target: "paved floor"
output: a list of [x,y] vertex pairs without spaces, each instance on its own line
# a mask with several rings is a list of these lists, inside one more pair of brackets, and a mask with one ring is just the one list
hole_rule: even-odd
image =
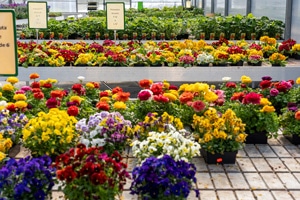
[[[235,164],[216,165],[214,164],[207,165],[202,157],[194,157],[193,162],[197,168],[197,184],[195,185],[200,191],[200,198],[196,198],[194,192],[190,193],[189,200],[277,200],[300,200],[300,145],[294,145],[281,135],[276,139],[269,139],[267,144],[258,144],[260,145],[247,144],[244,149],[239,151],[237,156],[237,160]],[[129,188],[132,181],[127,181],[121,200],[138,200],[137,196],[133,196],[129,194]],[[136,160],[129,151],[124,156],[128,165],[128,171],[132,173]],[[57,191],[57,186],[53,190],[53,199],[57,200],[64,199],[62,193]],[[17,156],[18,158],[26,156],[30,153],[23,148]]]

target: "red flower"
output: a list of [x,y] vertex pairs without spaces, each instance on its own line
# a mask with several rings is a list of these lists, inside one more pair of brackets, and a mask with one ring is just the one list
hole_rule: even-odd
[[166,97],[160,94],[158,95],[154,95],[153,98],[154,101],[166,103],[169,102],[169,98]]
[[91,181],[94,185],[98,185],[102,184],[106,182],[108,178],[105,173],[106,172],[102,171],[99,173],[93,173],[91,177]]
[[76,178],[77,174],[76,173],[73,169],[72,166],[67,166],[64,171],[64,175],[67,182],[71,182],[72,181]]
[[150,88],[150,89],[153,93],[155,95],[162,94],[163,92],[163,85],[159,83],[154,83],[156,84],[152,84]]
[[106,102],[99,102],[96,104],[96,108],[100,110],[109,111],[110,107],[108,103]]
[[40,100],[44,98],[44,93],[42,92],[36,92],[34,93],[33,94],[34,98]]
[[232,82],[227,82],[226,85],[227,88],[236,88],[236,83]]
[[16,107],[14,103],[11,103],[7,105],[6,108],[8,110],[11,112],[15,112],[17,108]]
[[33,88],[32,91],[34,93],[38,93],[43,91],[39,88]]
[[76,94],[80,96],[85,94],[85,91],[84,87],[80,84],[74,84],[72,87],[72,89]]
[[33,73],[31,74],[30,74],[29,78],[32,79],[36,79],[40,77],[38,73]]
[[60,90],[52,90],[50,94],[52,96],[50,97],[62,99],[64,97],[65,93],[64,91]]
[[109,96],[109,92],[107,91],[104,91],[100,92],[99,96],[102,97],[108,97]]
[[73,106],[68,107],[67,113],[71,116],[77,116],[79,113],[79,108],[77,106],[73,105]]
[[95,86],[93,87],[99,89],[100,87],[100,83],[96,82],[90,82]]
[[237,100],[241,102],[243,101],[241,100],[243,100],[245,95],[244,92],[237,92],[233,94],[231,98],[231,100],[236,101]]
[[170,85],[169,90],[178,90],[178,87],[174,85]]
[[42,85],[42,87],[47,88],[52,88],[52,84],[50,83],[44,83],[46,84]]
[[295,114],[295,118],[296,120],[300,120],[300,111],[297,111]]
[[123,92],[123,89],[120,87],[118,86],[112,89],[112,94],[117,94],[115,93]]
[[262,89],[266,89],[271,87],[272,83],[270,80],[264,80],[260,82],[260,86]]
[[191,104],[193,105],[191,105],[195,112],[199,112],[204,110],[206,106],[205,103],[200,100],[196,100],[198,101],[195,101]]
[[32,89],[33,88],[40,88],[40,83],[35,81],[31,84]]
[[60,101],[55,98],[49,98],[46,103],[46,105],[49,109],[52,108],[56,108],[60,106]]
[[57,178],[60,180],[64,180],[65,178],[65,171],[63,170],[57,170],[56,173]]
[[138,96],[137,96],[139,100],[143,101],[147,101],[147,100],[151,99],[153,94],[151,90],[145,89],[146,90],[141,90],[138,94]]
[[260,104],[261,96],[260,94],[253,92],[249,92],[251,93],[246,94],[243,100],[243,104]]

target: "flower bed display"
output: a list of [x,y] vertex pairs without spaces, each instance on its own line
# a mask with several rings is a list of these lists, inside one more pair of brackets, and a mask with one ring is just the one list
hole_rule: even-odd
[[[159,66],[172,67],[180,66],[183,67],[200,66],[202,65],[219,66],[238,65],[243,65],[244,61],[251,65],[262,65],[262,63],[270,63],[274,64],[278,63],[285,67],[287,57],[281,55],[286,52],[286,48],[288,48],[291,56],[297,53],[296,49],[292,46],[288,46],[280,51],[279,44],[275,38],[271,38],[264,36],[257,42],[248,42],[244,40],[234,41],[229,41],[223,38],[218,41],[210,43],[204,40],[162,41],[147,41],[143,43],[139,41],[126,41],[115,42],[111,40],[104,40],[103,43],[82,41],[74,43],[63,41],[43,41],[40,45],[35,42],[26,42],[18,41],[18,57],[19,65],[24,67],[33,66],[53,66],[57,67],[66,66],[88,66],[99,67],[103,66],[118,67],[150,66],[155,67]],[[268,50],[270,46],[275,48],[275,53],[264,59],[264,55],[269,55]]]

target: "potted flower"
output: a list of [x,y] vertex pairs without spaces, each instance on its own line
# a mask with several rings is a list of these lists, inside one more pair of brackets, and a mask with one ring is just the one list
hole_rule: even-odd
[[245,132],[245,125],[239,117],[237,117],[233,110],[227,109],[224,113],[218,112],[215,108],[209,107],[202,116],[194,115],[193,120],[192,126],[194,130],[194,136],[199,142],[201,146],[201,154],[205,160],[208,164],[219,163],[223,163],[227,164],[231,163],[235,163],[236,154],[238,150],[242,148],[247,135]]
[[130,187],[130,193],[140,195],[142,200],[151,200],[160,199],[164,200],[181,199],[187,199],[188,196],[191,190],[195,190],[197,198],[199,195],[199,191],[193,187],[196,182],[196,167],[192,164],[182,160],[176,162],[170,155],[165,155],[159,158],[152,156],[148,158],[140,165],[134,168],[132,173],[133,181]]
[[262,95],[256,92],[237,92],[232,95],[230,102],[226,102],[225,107],[231,108],[242,121],[242,122],[246,124],[245,131],[248,135],[246,139],[246,143],[251,144],[251,143],[262,144],[266,144],[268,138],[273,138],[271,137],[277,138],[279,125],[277,113],[276,114],[275,109],[272,104],[267,98],[263,98]]
[[287,62],[287,60],[286,62],[287,57],[280,53],[274,53],[269,57],[269,61],[272,65],[273,66],[286,66]]
[[0,170],[0,191],[1,199],[37,199],[46,200],[50,196],[51,198],[52,188],[54,185],[55,168],[52,168],[51,165],[52,162],[49,156],[45,156],[34,158],[30,158],[28,155],[26,158],[22,158],[18,160],[11,158],[4,164]]
[[184,56],[180,56],[179,59],[179,65],[185,67],[189,67],[193,66],[195,59],[192,55],[182,55]]
[[264,61],[263,53],[261,49],[261,46],[253,44],[252,44],[247,51],[247,57],[246,59],[249,65],[254,66],[261,66],[263,61]]
[[7,153],[11,148],[13,144],[10,138],[6,138],[2,136],[4,135],[0,134],[0,163],[6,159],[7,155]]
[[128,139],[130,139],[131,131],[131,121],[125,120],[123,116],[118,112],[112,112],[102,111],[102,112],[91,115],[88,119],[84,118],[78,121],[75,126],[77,131],[80,135],[79,142],[85,144],[86,147],[103,147],[105,152],[110,155],[112,153],[116,150],[120,152],[120,153],[124,151],[128,143]]
[[53,164],[53,166],[57,169],[56,176],[62,185],[58,188],[65,194],[66,199],[71,200],[84,199],[88,197],[92,199],[101,199],[105,196],[105,199],[114,199],[121,194],[126,183],[126,179],[131,177],[126,170],[127,166],[124,162],[123,164],[121,155],[116,151],[109,156],[103,152],[103,147],[87,147],[83,144],[78,144],[76,148],[72,148],[68,151],[58,156]]
[[64,152],[76,144],[78,140],[78,135],[75,131],[75,125],[77,121],[74,116],[69,116],[65,110],[60,110],[57,108],[51,108],[48,113],[42,112],[37,113],[37,116],[29,120],[29,121],[24,127],[22,131],[23,137],[22,136],[24,147],[25,147],[31,150],[31,155],[35,157],[44,155],[55,156],[60,154]]
[[198,54],[198,55],[196,59],[196,62],[198,66],[209,66],[209,64],[214,62],[214,57],[210,54],[206,52],[205,52]]
[[293,45],[292,49],[294,56],[295,59],[298,60],[300,59],[300,44],[297,44]]
[[200,145],[196,142],[190,133],[184,129],[178,130],[170,124],[164,124],[166,130],[161,132],[159,131],[152,131],[148,132],[148,137],[142,141],[136,140],[131,144],[132,148],[133,156],[137,157],[139,163],[143,162],[144,160],[150,156],[154,156],[160,158],[164,156],[164,155],[168,155],[172,157],[175,161],[182,160],[189,162],[194,157],[200,155]]
[[288,103],[287,107],[283,109],[283,111],[281,115],[279,117],[279,121],[280,125],[282,128],[283,135],[285,135],[292,143],[296,145],[300,144],[300,106],[296,103]]

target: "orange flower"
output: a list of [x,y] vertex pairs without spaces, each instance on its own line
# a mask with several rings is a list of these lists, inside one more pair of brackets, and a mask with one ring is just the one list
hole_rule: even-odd
[[119,101],[125,102],[129,100],[130,94],[129,92],[118,92],[117,95],[116,100]]
[[32,79],[36,79],[40,77],[38,73],[33,73],[31,74],[30,74],[29,78]]
[[123,89],[120,87],[118,86],[112,89],[112,94],[115,94],[119,92],[123,92]]
[[298,110],[295,114],[295,118],[296,120],[300,120],[300,110]]
[[139,85],[140,87],[145,89],[149,89],[153,82],[152,80],[148,79],[144,79],[139,81]]
[[65,93],[63,90],[52,90],[51,93],[51,97],[56,98],[58,98],[62,99],[64,97]]
[[179,99],[182,104],[186,104],[187,102],[192,101],[192,100],[194,96],[192,92],[184,92],[180,95]]

